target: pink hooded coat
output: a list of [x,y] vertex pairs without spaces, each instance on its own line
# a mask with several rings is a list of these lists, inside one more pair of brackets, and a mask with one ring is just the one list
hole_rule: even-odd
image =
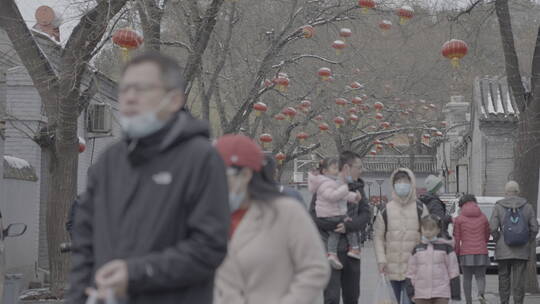
[[341,183],[331,178],[324,175],[315,175],[309,174],[308,181],[308,187],[309,191],[317,194],[316,206],[315,208],[317,217],[323,218],[346,215],[347,211],[347,202],[353,202],[355,199],[357,194],[349,191],[347,184]]
[[406,277],[411,279],[414,289],[414,299],[451,298],[450,280],[460,275],[456,253],[453,251],[452,246],[449,242],[439,241],[435,241],[435,243],[423,243],[416,246],[412,256],[409,259],[408,268]]

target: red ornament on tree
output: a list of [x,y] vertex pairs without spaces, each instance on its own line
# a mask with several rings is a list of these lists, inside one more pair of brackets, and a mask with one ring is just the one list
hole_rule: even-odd
[[368,9],[372,9],[376,7],[376,2],[373,0],[359,0],[358,3],[359,7],[361,7],[363,12],[366,13],[370,10]]
[[412,7],[405,5],[398,9],[396,14],[400,17],[400,24],[404,24],[414,16],[414,10]]
[[337,98],[335,101],[336,104],[340,106],[345,106],[347,104],[347,100],[344,98]]
[[340,128],[345,122],[345,119],[343,117],[339,116],[335,118],[334,119],[334,123],[336,124],[336,128]]
[[122,28],[115,31],[112,38],[113,43],[121,48],[122,52],[122,57],[125,62],[129,59],[129,52],[134,49],[137,49],[143,43],[143,39],[137,32],[130,28],[126,27],[127,28]]
[[322,131],[328,131],[329,129],[329,125],[326,123],[323,123],[319,124],[319,129]]
[[289,118],[291,121],[297,114],[297,110],[292,107],[288,107],[284,109],[283,108],[282,114]]
[[83,153],[86,149],[86,142],[82,137],[78,137],[78,141],[79,145],[78,148],[79,153]]
[[320,121],[324,120],[323,119],[323,116],[321,115],[317,115],[315,118],[315,120]]
[[376,119],[378,120],[382,120],[384,117],[381,113],[377,113],[375,116]]
[[256,116],[260,116],[262,113],[266,112],[268,108],[267,105],[261,102],[258,102],[253,105],[253,109],[255,110],[256,114]]
[[349,120],[353,122],[357,122],[359,119],[359,117],[358,116],[354,114],[350,114],[349,119]]
[[310,109],[312,104],[311,101],[307,100],[303,100],[300,104],[302,108],[306,109]]
[[460,60],[467,54],[468,50],[468,46],[463,40],[453,39],[443,44],[441,52],[444,57],[450,59],[453,67],[457,69],[460,65]]
[[375,102],[373,106],[374,107],[377,112],[378,110],[378,112],[383,110],[384,108],[384,104],[381,102]]
[[352,35],[352,30],[348,28],[342,28],[341,27],[339,36],[345,39],[351,37]]
[[275,119],[279,121],[282,121],[286,119],[286,116],[280,113],[280,114],[275,115],[274,118]]
[[277,153],[275,157],[279,164],[282,165],[284,160],[286,159],[286,155],[284,153],[280,152],[278,153]]
[[298,133],[296,137],[297,137],[297,138],[301,143],[305,141],[308,137],[309,139],[309,134],[308,134],[305,132],[302,132]]
[[351,89],[362,89],[363,87],[363,85],[356,81],[353,82],[349,85]]
[[301,28],[303,35],[304,38],[308,38],[308,39],[313,37],[315,32],[314,27],[310,25],[306,25]]
[[332,76],[332,72],[331,69],[324,67],[323,67],[318,70],[318,74],[321,78],[321,80],[326,81]]
[[265,133],[261,135],[260,135],[259,139],[262,144],[263,147],[266,148],[268,147],[273,140],[273,137],[269,134]]
[[353,97],[352,99],[352,103],[356,105],[361,105],[363,101],[361,97],[355,96],[357,97]]
[[344,41],[340,40],[335,40],[332,45],[332,47],[336,50],[336,54],[339,55],[341,54],[342,50],[346,48],[346,43]]
[[388,20],[383,20],[379,23],[379,27],[384,33],[392,28],[392,22]]

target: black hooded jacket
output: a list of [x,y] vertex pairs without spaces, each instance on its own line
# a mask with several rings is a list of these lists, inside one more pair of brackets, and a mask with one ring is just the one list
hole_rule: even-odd
[[434,215],[439,219],[439,227],[441,231],[440,236],[450,240],[450,236],[448,232],[448,227],[451,221],[452,221],[451,217],[447,214],[445,205],[440,199],[437,195],[427,192],[429,193],[422,194],[419,198],[425,205],[428,208],[429,214]]
[[94,285],[94,273],[104,264],[116,258],[127,261],[129,281],[128,292],[130,304],[157,303],[197,303],[212,304],[214,273],[226,255],[230,219],[227,183],[223,161],[208,139],[209,133],[207,125],[182,110],[166,127],[156,133],[138,141],[123,140],[111,146],[89,170],[87,188],[78,205],[73,232],[72,267],[67,303],[85,303],[85,288]]

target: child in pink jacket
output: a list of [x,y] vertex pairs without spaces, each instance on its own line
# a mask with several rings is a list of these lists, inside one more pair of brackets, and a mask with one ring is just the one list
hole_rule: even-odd
[[[318,173],[310,173],[308,180],[308,188],[311,192],[316,194],[315,208],[317,217],[338,224],[351,219],[347,218],[347,202],[357,203],[361,198],[358,193],[350,192],[347,184],[337,177],[338,173],[338,160],[333,158],[326,158],[319,164]],[[343,266],[337,255],[337,250],[340,233],[333,231],[327,231],[329,235],[327,242],[327,250],[329,263],[335,269],[342,269]],[[353,258],[360,259],[360,254],[358,236],[356,232],[352,232],[346,234],[349,243],[351,247],[348,252],[348,256]]]
[[[447,241],[437,238],[440,231],[437,218],[431,215],[427,215],[421,220],[422,242],[416,246],[409,260],[407,274],[406,273],[407,281],[411,283],[414,290],[408,292],[415,294],[410,298],[413,298],[416,304],[447,304],[453,295],[451,291],[451,280],[459,277],[460,273],[456,254],[453,249],[452,245]],[[459,291],[453,296],[459,298]]]

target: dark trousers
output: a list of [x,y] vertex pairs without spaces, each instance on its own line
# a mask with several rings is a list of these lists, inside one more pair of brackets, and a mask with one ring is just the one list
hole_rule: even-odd
[[340,304],[340,296],[343,295],[343,304],[357,304],[360,296],[360,260],[354,259],[347,256],[347,252],[338,251],[338,255],[339,259],[343,265],[343,270],[332,270],[330,280],[324,292],[324,304]]
[[514,304],[523,304],[525,293],[525,280],[527,261],[523,260],[510,259],[508,260],[498,260],[499,289],[500,301],[501,304],[509,304],[510,295],[513,294]]
[[411,304],[412,302],[408,295],[406,291],[406,287],[405,280],[401,281],[390,281],[392,287],[398,304]]

